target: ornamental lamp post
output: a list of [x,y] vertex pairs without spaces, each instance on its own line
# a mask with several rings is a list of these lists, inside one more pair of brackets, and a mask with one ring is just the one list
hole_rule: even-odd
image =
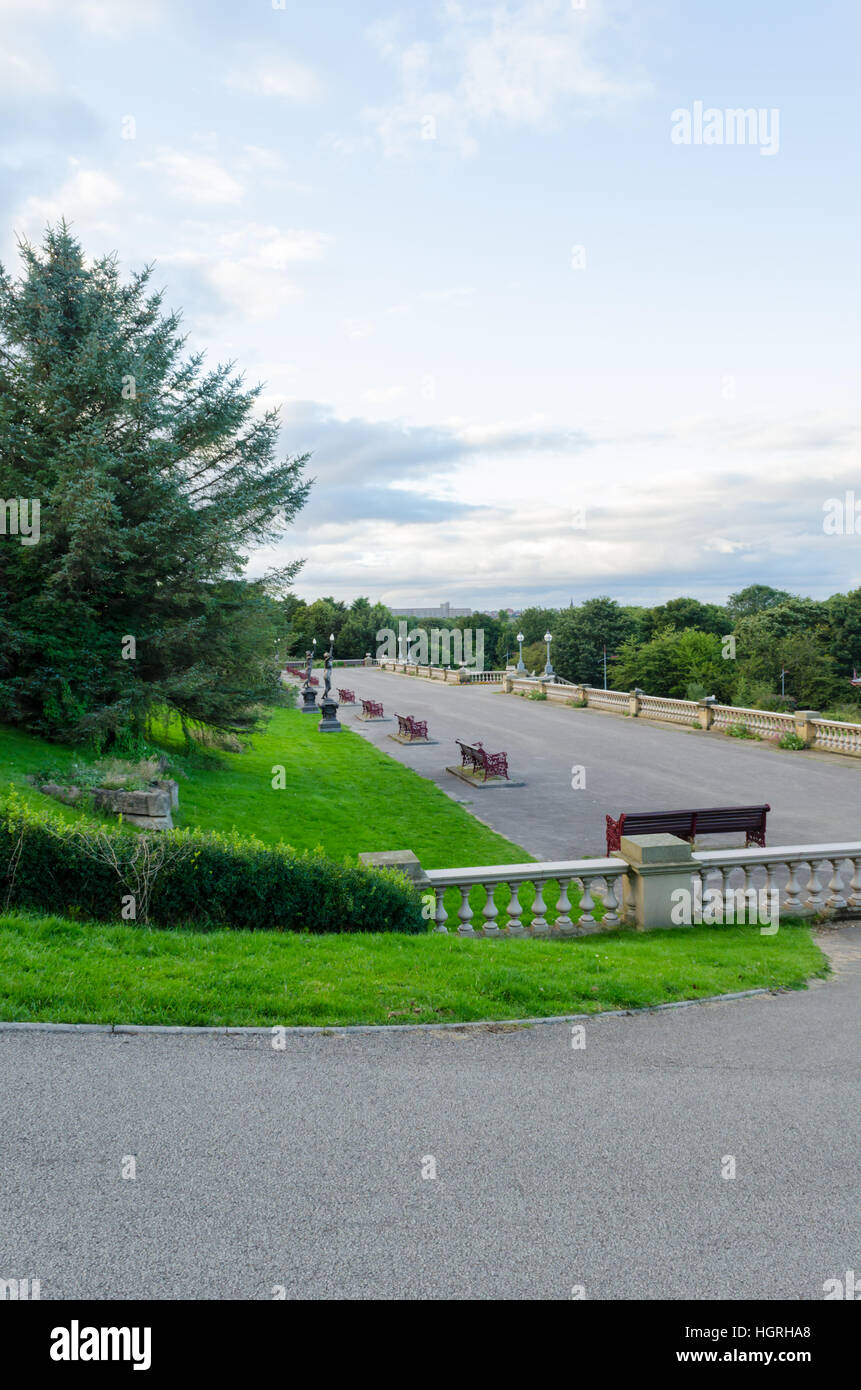
[[552,641],[552,635],[549,631],[544,634],[544,640],[547,645],[547,660],[544,672],[545,677],[549,677],[555,674],[554,673],[550,657],[550,645]]
[[516,639],[519,644],[519,658],[516,669],[518,673],[522,672],[525,673],[526,669],[522,653],[524,635],[521,630],[517,635]]
[[318,732],[329,732],[340,731],[341,726],[337,718],[339,701],[331,694],[331,687],[334,645],[334,634],[330,633],[329,640],[330,644],[325,660],[325,675],[324,688],[320,705],[322,717],[318,726]]

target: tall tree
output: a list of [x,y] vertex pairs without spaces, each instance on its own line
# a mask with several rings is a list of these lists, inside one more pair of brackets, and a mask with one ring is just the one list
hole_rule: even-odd
[[565,678],[593,686],[603,685],[604,647],[608,658],[608,685],[612,687],[615,680],[611,663],[619,646],[629,634],[633,625],[631,620],[613,599],[602,596],[587,600],[578,607],[564,609],[556,615],[551,628],[554,638],[551,654],[552,663],[557,672]]
[[734,622],[744,617],[752,615],[780,605],[793,597],[788,591],[780,590],[764,584],[753,584],[729,596],[726,606],[728,614]]
[[0,537],[0,716],[52,737],[75,739],[89,735],[102,744],[139,740],[154,707],[167,706],[188,722],[207,721],[219,729],[240,732],[254,726],[258,705],[277,690],[276,641],[283,628],[274,598],[299,568],[295,562],[254,582],[243,579],[249,549],[278,537],[304,503],[310,485],[302,476],[307,457],[277,460],[278,413],[256,407],[261,387],[247,389],[231,363],[204,371],[202,354],[186,355],[178,314],[162,312],[162,294],[150,292],[151,266],[123,283],[114,255],[89,262],[64,223],[47,231],[41,249],[22,242],[23,275],[16,282],[0,267],[0,488],[4,498],[39,499],[39,544],[17,544],[13,536]]

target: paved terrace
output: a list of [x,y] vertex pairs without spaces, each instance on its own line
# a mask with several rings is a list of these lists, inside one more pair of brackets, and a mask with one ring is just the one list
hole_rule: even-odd
[[[409,714],[428,721],[428,733],[440,743],[409,748],[387,738],[398,722],[364,724],[350,706],[341,709],[342,722],[386,752],[437,783],[453,799],[469,802],[472,813],[540,859],[563,859],[605,854],[605,813],[712,805],[769,803],[768,846],[861,840],[861,760],[829,753],[780,751],[770,744],[623,717],[588,708],[579,710],[502,694],[500,686],[459,686],[367,668],[345,671],[342,679],[361,697],[382,701],[387,715]],[[512,779],[527,781],[522,788],[475,790],[445,772],[446,765],[459,763],[457,737],[471,743],[480,738],[489,751],[507,751]],[[704,838],[702,848],[741,847],[742,836]],[[571,768],[576,764],[586,768],[586,789],[571,790]],[[379,845],[379,851],[411,847],[407,845]]]
[[[40,1278],[42,1298],[271,1299],[277,1285],[291,1298],[569,1299],[573,1285],[584,1285],[587,1299],[823,1299],[823,1282],[859,1268],[857,1059],[861,1042],[861,928],[825,933],[838,974],[808,990],[586,1022],[586,1049],[573,1050],[567,1024],[503,1030],[288,1035],[285,1051],[273,1050],[269,1036],[0,1032],[0,1223],[4,1277]],[[136,1156],[136,1180],[121,1179],[123,1155]],[[736,1157],[736,1179],[720,1177],[725,1154]],[[425,1155],[436,1158],[437,1179],[421,1179]]]

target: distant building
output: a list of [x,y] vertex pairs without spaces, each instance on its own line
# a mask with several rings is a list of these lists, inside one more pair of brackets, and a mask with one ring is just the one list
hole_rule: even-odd
[[444,602],[437,607],[398,605],[390,605],[391,612],[397,617],[408,617],[446,619],[471,616],[473,612],[472,608],[460,607],[452,607],[449,602]]

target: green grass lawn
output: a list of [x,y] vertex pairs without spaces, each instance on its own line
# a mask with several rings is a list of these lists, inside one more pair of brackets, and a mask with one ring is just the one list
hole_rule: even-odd
[[808,925],[782,925],[773,937],[749,927],[693,927],[643,933],[623,931],[566,940],[469,940],[454,936],[348,935],[167,931],[10,914],[0,917],[0,1018],[7,1020],[194,1025],[322,1025],[415,1023],[515,1018],[638,1007],[759,987],[801,988],[809,977],[827,974],[826,959],[812,940]]
[[[176,825],[253,834],[266,843],[283,842],[299,850],[320,847],[335,860],[353,859],[361,852],[411,849],[427,869],[531,861],[527,852],[479,822],[432,783],[375,748],[347,727],[329,736],[317,733],[317,719],[291,708],[274,709],[269,724],[242,753],[215,752],[205,758],[184,758],[178,726],[158,730],[158,743],[175,761],[181,807],[174,817]],[[0,791],[13,782],[28,798],[44,806],[48,798],[25,785],[24,777],[46,767],[63,772],[74,760],[85,760],[81,750],[66,749],[4,726],[0,728]],[[80,818],[82,812],[49,802],[63,820]],[[273,767],[285,768],[286,788],[272,789]]]

